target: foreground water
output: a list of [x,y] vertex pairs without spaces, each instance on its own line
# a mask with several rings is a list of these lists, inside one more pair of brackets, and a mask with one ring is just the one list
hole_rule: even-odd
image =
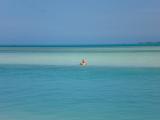
[[0,65],[0,119],[5,120],[49,120],[53,119],[58,120],[107,120],[105,119],[114,120],[160,120],[160,115],[159,113],[160,109],[160,68],[137,68],[105,67],[87,67],[65,66],[41,66],[19,65]]
[[[84,48],[86,49],[78,48],[63,49],[55,48],[44,49],[40,48],[38,49],[32,48],[1,48],[0,51],[0,119],[5,120],[107,120],[160,120],[159,110],[160,112],[160,80],[159,47],[146,47],[144,48],[91,48]],[[78,62],[85,54],[91,63],[86,67],[80,67]],[[90,59],[94,57],[94,61]],[[72,65],[71,62],[67,63],[68,61],[72,61]]]

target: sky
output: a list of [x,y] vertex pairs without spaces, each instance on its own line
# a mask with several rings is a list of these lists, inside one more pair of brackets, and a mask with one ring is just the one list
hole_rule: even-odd
[[146,42],[155,42],[160,41],[160,0],[0,0],[0,45],[39,45],[74,44],[110,44]]

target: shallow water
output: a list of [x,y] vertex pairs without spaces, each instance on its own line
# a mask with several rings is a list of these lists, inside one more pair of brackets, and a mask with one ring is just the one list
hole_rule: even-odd
[[44,65],[40,66],[26,65],[0,65],[0,119],[7,120],[49,120],[53,119],[60,120],[107,120],[105,119],[114,120],[160,120],[160,115],[159,113],[160,109],[160,68],[138,68],[116,67],[94,67],[64,66],[50,66]]
[[138,67],[160,67],[160,47],[158,46],[156,47],[96,47],[92,48],[88,47],[1,47],[0,50],[0,64],[24,64],[53,65],[73,65],[78,66],[82,58],[87,58],[90,66],[118,66],[125,67],[123,66]]

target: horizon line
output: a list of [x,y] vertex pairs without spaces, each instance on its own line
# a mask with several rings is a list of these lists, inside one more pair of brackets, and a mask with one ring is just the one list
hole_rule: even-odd
[[105,44],[44,44],[46,45],[42,44],[44,45],[40,44],[25,44],[27,45],[21,44],[19,44],[15,45],[17,44],[13,44],[7,45],[8,44],[0,45],[0,47],[84,47],[82,46],[86,47],[85,46],[87,47],[92,46],[90,47],[94,46],[93,47],[99,46],[101,47],[105,46],[103,47],[108,46],[160,46],[160,42],[141,42],[137,43],[119,43]]

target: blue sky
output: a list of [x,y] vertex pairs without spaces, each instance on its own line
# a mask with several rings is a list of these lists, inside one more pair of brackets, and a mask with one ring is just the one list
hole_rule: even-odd
[[53,44],[99,44],[122,43],[149,42],[160,41],[160,0],[0,0],[0,46],[5,44],[10,45],[24,45],[31,44],[35,45],[40,44],[44,45]]

